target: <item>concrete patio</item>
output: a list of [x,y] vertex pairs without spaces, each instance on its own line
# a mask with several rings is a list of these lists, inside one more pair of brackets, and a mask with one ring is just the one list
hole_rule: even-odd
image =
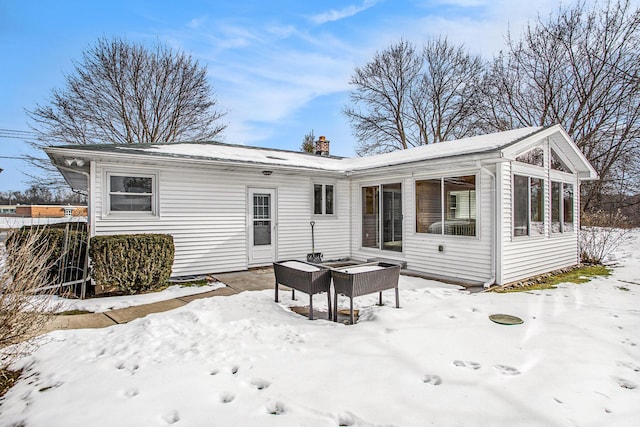
[[216,274],[212,276],[228,286],[208,292],[179,297],[157,302],[97,313],[93,313],[70,315],[54,315],[40,333],[43,334],[55,330],[71,329],[100,328],[126,323],[149,314],[167,311],[183,306],[194,300],[220,296],[227,296],[246,291],[256,291],[270,289],[274,289],[274,276],[272,267],[266,267],[237,272]]

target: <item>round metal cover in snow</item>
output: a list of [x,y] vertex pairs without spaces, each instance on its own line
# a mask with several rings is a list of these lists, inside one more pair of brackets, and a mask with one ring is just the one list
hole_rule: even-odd
[[518,317],[506,314],[493,314],[489,316],[490,320],[496,323],[506,325],[513,325],[522,324],[523,320]]

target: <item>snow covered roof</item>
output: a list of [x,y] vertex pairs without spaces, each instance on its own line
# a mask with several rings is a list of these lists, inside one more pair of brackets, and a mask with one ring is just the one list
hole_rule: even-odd
[[[524,128],[449,141],[387,153],[355,158],[345,158],[333,156],[321,156],[307,153],[211,142],[205,143],[136,144],[132,145],[106,145],[66,146],[57,148],[114,154],[139,155],[207,160],[229,163],[254,164],[276,167],[284,167],[342,172],[360,171],[385,166],[478,153],[495,151],[518,141],[539,131],[541,127],[528,127]],[[46,151],[51,152],[53,147]]]
[[514,154],[543,139],[549,138],[565,152],[581,179],[597,179],[597,173],[583,154],[559,124],[548,127],[529,127],[471,137],[365,157],[347,158],[332,156],[323,156],[302,152],[210,142],[118,145],[114,144],[57,146],[45,148],[46,152],[71,186],[76,189],[88,189],[89,160],[100,160],[117,161],[124,158],[144,162],[152,158],[167,159],[234,166],[251,166],[302,171],[314,171],[337,174],[367,173],[376,171],[383,167],[407,165],[425,161],[463,156],[481,156],[485,158],[497,158],[514,159]]

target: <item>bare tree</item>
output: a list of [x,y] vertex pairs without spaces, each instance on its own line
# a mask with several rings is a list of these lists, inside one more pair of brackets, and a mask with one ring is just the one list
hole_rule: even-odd
[[638,180],[629,179],[628,170],[637,170],[640,132],[640,78],[637,70],[640,57],[640,9],[632,10],[628,1],[618,1],[588,10],[583,3],[559,8],[557,13],[528,25],[521,38],[517,41],[509,33],[507,51],[496,57],[485,81],[485,107],[477,111],[485,115],[481,123],[486,130],[501,130],[530,125],[549,125],[560,122],[594,166],[600,175],[600,180],[586,187],[582,205],[587,209],[597,206],[603,194],[614,189],[633,193],[638,191]]
[[359,155],[390,151],[463,137],[475,133],[475,122],[473,112],[479,102],[479,84],[482,78],[483,66],[481,59],[466,52],[463,46],[455,46],[444,37],[428,41],[419,52],[412,43],[403,40],[376,54],[371,62],[356,70],[349,83],[354,86],[350,96],[352,106],[346,107],[343,112],[350,120],[354,134],[360,142],[356,150]]
[[76,63],[74,72],[66,77],[66,86],[62,90],[53,89],[49,104],[39,105],[27,112],[32,121],[31,126],[38,136],[35,146],[62,144],[110,144],[159,143],[179,141],[196,141],[211,140],[219,136],[226,126],[220,122],[225,114],[217,109],[217,102],[207,78],[206,67],[201,66],[190,56],[159,44],[151,48],[117,38],[110,40],[103,38],[83,54],[83,60]]

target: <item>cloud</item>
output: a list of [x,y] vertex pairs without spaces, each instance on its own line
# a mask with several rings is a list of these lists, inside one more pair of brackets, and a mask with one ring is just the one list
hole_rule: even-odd
[[376,4],[376,1],[372,0],[365,0],[360,6],[352,5],[346,7],[340,10],[336,10],[332,9],[326,12],[311,16],[310,19],[313,23],[320,25],[328,22],[332,22],[336,21],[353,16],[361,12],[370,8]]
[[189,28],[196,29],[200,28],[207,20],[208,18],[205,16],[199,18],[195,18],[188,22],[187,25]]

